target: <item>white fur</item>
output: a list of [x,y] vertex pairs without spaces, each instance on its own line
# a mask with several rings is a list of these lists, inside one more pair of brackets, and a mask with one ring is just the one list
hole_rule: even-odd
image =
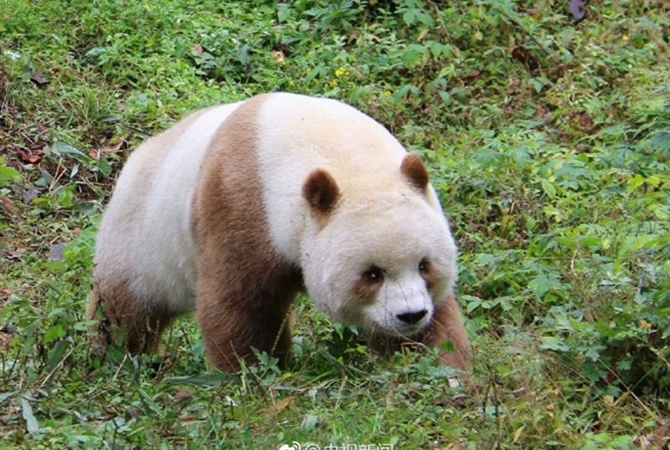
[[[434,191],[430,186],[426,196],[413,189],[400,171],[401,162],[407,153],[400,143],[382,126],[366,115],[340,102],[288,94],[272,94],[264,99],[256,121],[258,141],[256,149],[239,149],[257,152],[263,200],[271,239],[277,253],[302,268],[307,291],[319,307],[340,321],[358,325],[368,330],[389,333],[412,334],[427,324],[435,307],[451,293],[455,278],[456,248]],[[193,309],[196,274],[196,251],[191,228],[191,203],[205,153],[215,132],[240,103],[208,109],[148,141],[134,152],[123,171],[100,227],[96,259],[99,269],[104,276],[120,273],[134,280],[132,291],[140,297],[164,299],[173,312],[182,312]],[[324,226],[314,219],[302,194],[302,187],[308,175],[315,169],[324,169],[334,177],[341,191],[341,201]],[[386,269],[385,282],[374,301],[365,303],[353,297],[354,286],[371,264]],[[430,293],[417,269],[422,258],[428,258],[439,274]],[[421,322],[410,326],[397,318],[399,314],[421,310],[429,311]]]
[[113,274],[129,274],[134,283],[130,287],[139,298],[154,298],[165,299],[170,310],[181,313],[194,308],[195,262],[196,252],[191,229],[191,203],[201,165],[209,143],[220,125],[241,103],[236,103],[212,108],[200,112],[185,128],[178,125],[147,141],[135,150],[125,165],[100,226],[96,251],[96,265],[98,271],[108,277]]
[[300,242],[305,220],[309,213],[301,193],[302,186],[309,173],[318,168],[327,170],[336,180],[345,197],[353,200],[368,187],[354,185],[365,177],[367,186],[374,186],[379,173],[384,174],[381,181],[387,185],[389,172],[397,175],[394,185],[400,185],[399,167],[406,153],[402,146],[377,122],[352,107],[337,101],[287,94],[275,95],[263,105],[258,122],[259,127],[262,131],[258,144],[260,176],[264,183],[263,195],[272,239],[282,255],[295,262],[300,258]]

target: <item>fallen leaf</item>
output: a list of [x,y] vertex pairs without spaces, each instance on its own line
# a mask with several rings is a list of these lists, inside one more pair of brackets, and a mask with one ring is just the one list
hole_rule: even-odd
[[668,449],[670,446],[670,422],[668,422],[663,425],[659,427],[654,431],[653,436],[653,442],[656,447],[660,449]]
[[31,434],[38,432],[40,428],[38,423],[35,417],[31,406],[27,398],[23,397],[20,398],[22,410],[22,414],[26,424],[27,431]]
[[584,0],[571,0],[569,6],[569,11],[572,15],[575,23],[577,23],[584,19],[586,15],[586,5]]
[[42,152],[38,150],[34,154],[32,151],[24,149],[20,149],[16,152],[19,154],[19,158],[24,162],[30,164],[34,164],[40,160]]
[[529,51],[524,47],[518,46],[513,49],[511,53],[513,58],[525,65],[528,69],[532,71],[537,70],[540,66],[539,60]]
[[460,444],[456,443],[449,443],[446,448],[443,449],[445,450],[461,450],[462,448]]
[[174,395],[172,399],[174,403],[178,403],[192,398],[194,396],[190,392],[182,390],[178,392]]
[[542,17],[542,13],[540,10],[530,8],[532,9],[528,9],[524,12],[530,16],[534,18],[538,19]]
[[272,405],[269,410],[268,413],[269,416],[272,417],[276,416],[289,406],[292,403],[293,399],[292,397],[287,397],[279,402]]
[[12,260],[20,260],[22,255],[18,253],[6,251],[2,251],[1,253],[0,251],[0,257],[1,257]]
[[464,81],[465,80],[469,80],[476,79],[481,76],[481,71],[477,70],[472,70],[467,74],[463,76]]
[[[0,347],[6,347],[9,345],[9,341],[14,337],[14,329],[7,326],[0,328]],[[0,294],[6,295],[8,296],[11,292],[7,289],[0,290]]]
[[8,197],[0,197],[0,204],[5,213],[9,216],[16,216],[19,210],[18,209],[12,200]]
[[118,152],[123,145],[126,141],[129,135],[127,134],[122,136],[117,143],[109,144],[102,147],[97,151],[93,150],[89,151],[89,156],[93,159],[98,160],[101,155]]
[[66,244],[64,243],[60,243],[53,245],[50,250],[48,258],[51,261],[63,261],[64,258],[63,253]]
[[49,82],[39,71],[33,70],[30,73],[30,80],[37,84],[38,85],[43,85],[48,83]]
[[40,191],[38,187],[32,187],[23,193],[22,198],[22,199],[24,203],[28,203],[34,198],[38,196]]
[[363,73],[355,67],[351,66],[349,68],[354,74],[360,78],[363,78]]
[[579,126],[580,125],[582,129],[583,130],[587,130],[587,131],[592,129],[594,125],[594,122],[592,118],[588,113],[584,112],[578,115]]

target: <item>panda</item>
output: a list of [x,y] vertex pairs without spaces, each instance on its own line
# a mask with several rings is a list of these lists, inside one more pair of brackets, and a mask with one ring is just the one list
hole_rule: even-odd
[[149,139],[133,152],[124,167],[99,225],[94,263],[94,283],[87,309],[88,318],[105,317],[107,340],[119,330],[130,353],[157,352],[161,334],[177,316],[194,310],[210,361],[223,372],[239,371],[241,361],[254,363],[254,348],[272,354],[285,364],[291,348],[290,310],[297,293],[305,291],[317,307],[336,320],[363,330],[372,349],[389,352],[408,342],[436,346],[445,339],[453,342],[453,351],[441,351],[440,362],[468,372],[470,368],[470,345],[454,294],[457,249],[425,166],[417,155],[409,152],[379,123],[351,106],[335,100],[284,93],[272,93],[195,112],[161,134]]

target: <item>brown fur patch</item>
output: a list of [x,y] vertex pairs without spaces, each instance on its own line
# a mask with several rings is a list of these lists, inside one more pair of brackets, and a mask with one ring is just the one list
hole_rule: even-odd
[[363,303],[368,303],[374,301],[377,294],[381,288],[383,284],[383,280],[377,281],[372,281],[368,280],[365,276],[361,276],[354,286],[354,291],[355,297]]
[[401,172],[411,184],[415,188],[421,192],[425,192],[428,186],[429,180],[429,174],[419,156],[413,153],[405,155],[400,168]]
[[319,169],[310,173],[303,185],[302,191],[304,197],[308,202],[313,213],[318,217],[324,217],[328,216],[336,204],[340,195],[339,188],[334,178],[326,171]]
[[[87,310],[87,318],[93,319],[98,317],[99,323],[91,329],[98,333],[98,344],[105,347],[115,341],[118,335],[122,335],[124,344],[131,354],[154,353],[158,351],[161,333],[171,322],[174,316],[160,308],[161,303],[156,301],[147,302],[133,295],[124,282],[121,282],[117,279],[111,278],[107,280],[99,280],[90,295]],[[105,309],[103,314],[100,310],[101,305]]]
[[425,332],[421,335],[419,340],[423,343],[429,346],[437,346],[443,341],[451,341],[454,346],[454,351],[450,352],[441,352],[440,360],[442,364],[449,365],[465,371],[471,371],[471,345],[464,326],[455,297],[452,296],[447,298],[445,302],[437,306],[430,324]]
[[431,290],[435,283],[435,281],[438,275],[433,263],[429,261],[425,261],[426,265],[426,270],[419,270],[420,275],[425,280],[427,290]]
[[288,320],[290,306],[297,292],[303,286],[300,270],[277,255],[271,242],[262,197],[262,187],[259,179],[256,150],[256,118],[264,96],[251,99],[239,107],[224,123],[212,142],[194,204],[194,227],[198,253],[198,272],[196,314],[211,361],[221,370],[232,371],[239,369],[238,357],[252,363],[254,359],[252,347],[265,351],[285,361],[290,351],[291,338]]

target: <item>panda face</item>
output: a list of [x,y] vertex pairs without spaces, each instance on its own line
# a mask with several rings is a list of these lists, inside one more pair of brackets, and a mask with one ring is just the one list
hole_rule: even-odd
[[367,332],[391,335],[411,336],[423,330],[430,322],[436,306],[452,293],[455,277],[456,248],[445,219],[420,196],[391,198],[363,207],[334,212],[324,227],[303,248],[303,272],[308,293],[319,307],[338,321],[358,326]]

